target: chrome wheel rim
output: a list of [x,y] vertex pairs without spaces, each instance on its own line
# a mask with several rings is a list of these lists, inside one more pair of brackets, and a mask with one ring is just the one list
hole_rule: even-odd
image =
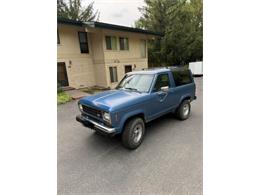
[[189,105],[188,104],[184,104],[183,107],[183,115],[186,116],[188,115],[189,111]]
[[133,133],[133,141],[136,143],[138,143],[140,140],[142,136],[142,125],[141,124],[137,124],[134,128]]

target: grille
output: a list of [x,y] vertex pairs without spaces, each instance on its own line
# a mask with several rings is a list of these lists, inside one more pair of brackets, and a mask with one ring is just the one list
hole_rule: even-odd
[[83,111],[86,113],[99,118],[102,118],[102,112],[101,111],[84,105],[82,105],[83,107]]

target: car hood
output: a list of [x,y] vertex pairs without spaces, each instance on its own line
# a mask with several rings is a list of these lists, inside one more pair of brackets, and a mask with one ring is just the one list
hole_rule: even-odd
[[139,97],[145,96],[145,93],[141,93],[132,91],[120,90],[111,90],[103,92],[102,92],[96,95],[84,97],[78,102],[84,105],[88,105],[99,108],[106,111],[112,111],[120,109],[123,105],[123,107],[130,106],[137,103],[137,99],[141,98]]

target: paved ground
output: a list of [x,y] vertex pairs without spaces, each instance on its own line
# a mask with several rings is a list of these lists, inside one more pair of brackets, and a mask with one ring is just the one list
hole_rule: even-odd
[[179,121],[175,119],[170,115],[165,116],[148,124],[145,138],[141,146],[136,150],[130,151],[122,147],[121,143],[119,138],[109,138],[101,136],[82,126],[75,121],[75,117],[79,112],[75,101],[62,105],[58,106],[58,194],[164,194],[197,195],[202,194],[202,134],[202,120],[203,116],[202,111],[202,78],[196,78],[198,99],[192,103],[192,108],[191,117],[185,121]]

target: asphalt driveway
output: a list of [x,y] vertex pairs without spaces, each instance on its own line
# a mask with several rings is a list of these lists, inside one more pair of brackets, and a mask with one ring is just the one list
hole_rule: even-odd
[[75,120],[75,116],[79,113],[76,100],[58,107],[58,194],[168,194],[197,195],[202,194],[202,178],[203,174],[202,153],[203,134],[202,123],[203,118],[202,101],[202,90],[203,78],[195,78],[197,86],[197,100],[191,103],[192,109],[190,119],[184,121],[180,121],[172,117],[172,115],[167,115],[147,124],[145,138],[141,146],[137,149],[133,151],[129,151],[122,146],[119,137],[111,138],[102,136],[84,127]]

